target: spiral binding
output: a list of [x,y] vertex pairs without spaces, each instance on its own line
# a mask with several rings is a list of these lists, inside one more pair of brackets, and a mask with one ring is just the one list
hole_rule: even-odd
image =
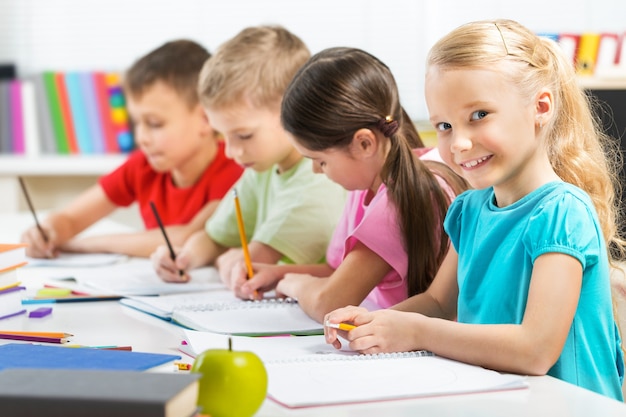
[[286,298],[276,298],[257,300],[247,300],[223,302],[202,303],[196,304],[190,304],[176,307],[176,310],[183,311],[218,311],[235,310],[248,309],[271,308],[278,308],[286,306],[297,306],[298,302],[297,299],[288,297]]
[[340,361],[345,362],[353,361],[370,360],[415,358],[419,357],[434,356],[432,352],[424,350],[418,350],[420,351],[400,352],[369,354],[362,354],[354,355],[323,352],[317,352],[316,354],[289,358],[272,360],[271,363],[278,364],[298,362]]

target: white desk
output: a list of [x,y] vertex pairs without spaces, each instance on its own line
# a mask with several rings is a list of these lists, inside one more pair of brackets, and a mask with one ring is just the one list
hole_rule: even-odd
[[[488,416],[579,417],[599,416],[606,417],[626,416],[626,405],[589,391],[550,377],[530,377],[530,389],[510,391],[371,403],[311,408],[292,410],[284,408],[269,400],[265,401],[257,417],[270,417],[293,416],[300,417],[323,416],[329,417],[412,416]],[[180,353],[177,349],[182,339],[182,328],[148,315],[123,306],[114,301],[80,303],[54,304],[52,315],[42,319],[30,319],[24,315],[0,321],[0,328],[40,331],[62,331],[74,334],[72,343],[91,345],[131,345],[135,351],[180,354],[185,361],[192,362],[192,358]],[[38,267],[20,269],[22,281],[29,287],[36,287],[52,275],[59,276],[62,272],[53,268]],[[0,241],[6,242],[7,236],[16,236],[14,227],[10,233],[11,224],[17,224],[0,215]],[[157,371],[174,371],[174,366],[160,366]],[[29,305],[29,310],[39,305]],[[0,344],[12,342],[0,340]]]

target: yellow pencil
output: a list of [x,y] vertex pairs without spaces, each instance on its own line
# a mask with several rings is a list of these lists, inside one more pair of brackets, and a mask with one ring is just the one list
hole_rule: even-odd
[[247,244],[247,239],[246,237],[241,209],[236,189],[233,188],[233,193],[238,226],[240,238],[246,266],[247,270],[248,279],[253,278],[253,270],[249,250]]
[[324,326],[328,327],[342,330],[349,331],[357,327],[356,325],[345,323],[332,323],[328,321],[326,321]]
[[36,337],[57,338],[66,338],[74,335],[62,332],[49,332],[27,331],[18,331],[0,330],[0,335],[7,335],[30,336]]

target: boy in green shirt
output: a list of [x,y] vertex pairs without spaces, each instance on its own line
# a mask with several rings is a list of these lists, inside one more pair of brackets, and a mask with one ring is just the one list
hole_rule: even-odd
[[[221,46],[213,57],[207,61],[200,75],[199,90],[202,104],[212,125],[225,136],[226,155],[245,168],[244,174],[235,185],[240,201],[251,261],[265,263],[289,262],[294,263],[313,263],[323,261],[326,249],[343,208],[345,197],[344,189],[323,176],[314,174],[311,161],[302,157],[294,147],[280,123],[280,106],[283,95],[292,77],[310,56],[308,49],[300,39],[283,28],[274,26],[249,27]],[[230,286],[231,278],[242,275],[244,261],[233,198],[225,198],[207,223],[206,228],[190,237],[181,248],[176,249],[176,259],[172,260],[167,247],[159,247],[151,257],[158,275],[164,280],[173,282],[186,281],[189,275],[178,273],[209,264],[217,266],[226,285]]]

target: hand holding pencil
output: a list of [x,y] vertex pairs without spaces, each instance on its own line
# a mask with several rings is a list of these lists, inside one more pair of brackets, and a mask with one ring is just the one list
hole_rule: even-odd
[[160,246],[151,257],[153,265],[158,274],[164,281],[171,282],[186,282],[189,280],[189,276],[185,274],[184,269],[177,266],[177,257],[173,247],[169,239],[155,204],[151,200],[150,205],[163,237],[167,246]]
[[35,225],[23,233],[21,237],[21,241],[27,244],[26,253],[29,256],[35,258],[52,258],[56,257],[57,253],[55,245],[56,237],[54,230],[44,227],[39,221],[35,209],[24,181],[21,177],[18,177],[19,183],[26,202],[33,217]]

